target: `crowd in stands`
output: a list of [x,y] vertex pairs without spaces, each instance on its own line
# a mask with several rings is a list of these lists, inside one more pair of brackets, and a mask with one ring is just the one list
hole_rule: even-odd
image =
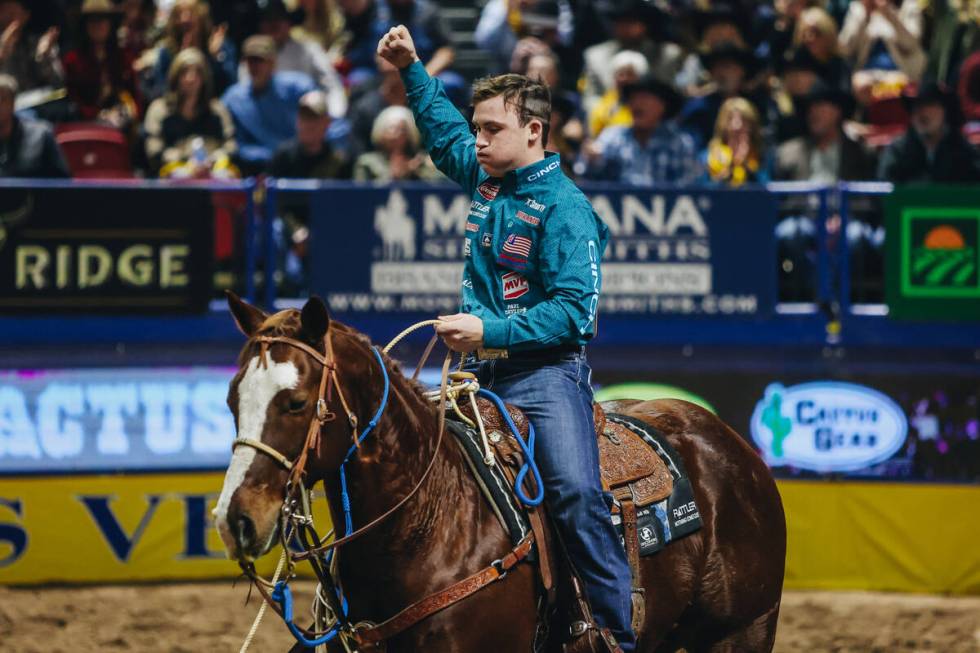
[[[620,182],[641,186],[663,183],[702,183],[729,186],[778,180],[826,182],[875,179],[898,182],[980,182],[980,4],[967,0],[657,0],[485,0],[472,39],[485,52],[486,74],[513,72],[530,75],[551,87],[553,100],[549,148],[560,153],[565,171],[576,179]],[[137,0],[0,0],[0,176],[55,177],[78,173],[79,164],[58,147],[75,131],[114,132],[127,151],[132,175],[171,178],[224,178],[262,174],[371,181],[440,178],[421,146],[397,71],[374,55],[378,39],[391,25],[407,24],[429,74],[440,77],[451,98],[466,112],[470,77],[456,70],[453,36],[436,0]]]

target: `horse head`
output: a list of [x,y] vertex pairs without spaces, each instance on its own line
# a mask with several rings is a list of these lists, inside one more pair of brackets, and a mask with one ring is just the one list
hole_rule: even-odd
[[[342,324],[331,322],[322,299],[312,297],[301,310],[291,309],[269,315],[228,292],[229,306],[236,322],[248,339],[239,357],[239,370],[231,381],[227,401],[234,416],[237,432],[236,443],[214,514],[217,527],[230,558],[249,563],[264,554],[276,543],[288,481],[300,482],[309,487],[339,467],[352,442],[352,418],[366,414],[371,391],[375,402],[380,394],[380,372],[368,340]],[[364,398],[350,392],[356,387],[364,391]]]

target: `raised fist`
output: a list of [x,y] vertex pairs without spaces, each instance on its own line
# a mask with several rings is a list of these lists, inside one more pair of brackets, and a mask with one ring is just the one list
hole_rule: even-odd
[[380,39],[377,50],[377,54],[401,70],[416,61],[419,61],[412,38],[407,28],[403,24],[392,28]]

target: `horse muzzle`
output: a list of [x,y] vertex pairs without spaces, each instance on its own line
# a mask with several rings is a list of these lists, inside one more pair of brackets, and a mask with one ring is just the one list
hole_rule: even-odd
[[271,515],[267,514],[261,519],[248,511],[237,509],[234,505],[228,512],[226,518],[217,520],[216,526],[225,545],[227,553],[230,558],[239,562],[253,562],[267,553],[274,545],[279,531],[278,524],[278,509]]

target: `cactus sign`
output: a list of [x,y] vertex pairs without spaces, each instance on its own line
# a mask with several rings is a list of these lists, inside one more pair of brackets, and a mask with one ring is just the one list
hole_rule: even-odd
[[753,439],[761,449],[766,462],[771,466],[791,466],[821,472],[844,472],[863,468],[891,457],[905,443],[907,432],[907,419],[898,405],[886,395],[867,387],[849,383],[826,381],[806,383],[788,387],[778,383],[769,385],[762,400],[758,402],[753,413],[750,426]]

